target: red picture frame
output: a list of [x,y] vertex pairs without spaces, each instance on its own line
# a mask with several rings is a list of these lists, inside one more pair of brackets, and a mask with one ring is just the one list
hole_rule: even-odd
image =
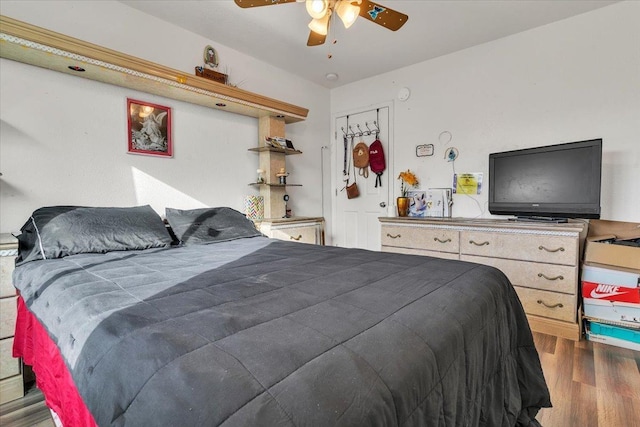
[[173,157],[173,152],[171,126],[171,108],[143,101],[127,98],[128,130],[128,153],[167,157]]

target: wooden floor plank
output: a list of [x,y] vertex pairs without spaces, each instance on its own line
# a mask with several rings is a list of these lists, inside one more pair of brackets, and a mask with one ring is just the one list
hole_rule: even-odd
[[621,349],[613,346],[603,345],[601,346],[594,346],[594,363],[596,378],[596,388],[608,390],[618,395],[640,400],[640,374],[633,353],[629,353],[627,349]]
[[[594,386],[578,382],[573,382],[571,390],[569,419],[573,420],[575,424],[572,425],[583,427],[599,427],[599,423],[597,413],[597,390]],[[551,425],[566,425],[564,424],[548,424]],[[567,421],[561,420],[563,422]]]
[[573,375],[572,380],[587,385],[595,387],[595,373],[593,349],[592,347],[581,347],[576,346],[574,350],[573,368]]
[[640,403],[637,399],[633,399],[613,393],[609,390],[597,388],[597,411],[598,425],[601,427],[640,427],[640,413],[638,404]]

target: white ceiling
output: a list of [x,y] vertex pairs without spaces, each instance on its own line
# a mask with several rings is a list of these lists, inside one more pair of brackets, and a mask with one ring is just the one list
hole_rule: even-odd
[[[393,32],[360,17],[348,31],[339,20],[334,21],[325,46],[306,47],[309,17],[303,3],[276,4],[272,6],[242,9],[231,0],[205,0],[195,1],[173,0],[154,1],[142,0],[121,0],[124,4],[193,32],[211,40],[286,70],[328,88],[332,88],[507,36],[609,5],[617,1],[584,0],[379,0],[380,4],[407,14],[410,18],[400,30]],[[328,73],[336,73],[339,77],[337,81],[329,81],[324,77]]]

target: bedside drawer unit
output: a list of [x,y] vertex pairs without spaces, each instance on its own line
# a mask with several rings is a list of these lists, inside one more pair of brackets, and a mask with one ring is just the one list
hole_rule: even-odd
[[572,237],[501,232],[461,231],[461,254],[475,255],[558,264],[569,265],[577,265],[578,259],[578,241]]
[[0,404],[22,397],[24,393],[24,382],[22,372],[22,363],[20,359],[12,356],[17,310],[17,295],[12,283],[12,276],[15,265],[15,259],[17,255],[17,240],[9,234],[0,234],[0,241]]
[[527,314],[545,317],[566,322],[576,322],[577,304],[576,295],[564,294],[514,286],[515,290],[519,297]]
[[459,232],[455,230],[415,226],[411,227],[407,226],[382,225],[381,245],[385,246],[443,252],[454,253],[457,255],[459,251]]
[[473,256],[467,255],[462,255],[461,260],[493,266],[504,272],[513,285],[524,287],[569,294],[575,294],[577,291],[577,283],[578,267],[552,264],[539,263],[523,261]]

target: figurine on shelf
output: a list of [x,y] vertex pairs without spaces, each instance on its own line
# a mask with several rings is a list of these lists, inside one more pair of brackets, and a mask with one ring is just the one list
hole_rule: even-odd
[[275,176],[279,178],[279,184],[282,185],[286,185],[286,178],[289,174],[285,169],[283,166],[280,170]]
[[262,169],[257,169],[257,178],[256,182],[261,184],[265,183],[264,175],[263,175],[265,171]]
[[285,214],[284,218],[291,218],[292,216],[292,212],[290,208],[288,208],[288,204],[287,204],[290,199],[289,195],[287,194],[285,194],[283,198],[283,199],[285,202]]

